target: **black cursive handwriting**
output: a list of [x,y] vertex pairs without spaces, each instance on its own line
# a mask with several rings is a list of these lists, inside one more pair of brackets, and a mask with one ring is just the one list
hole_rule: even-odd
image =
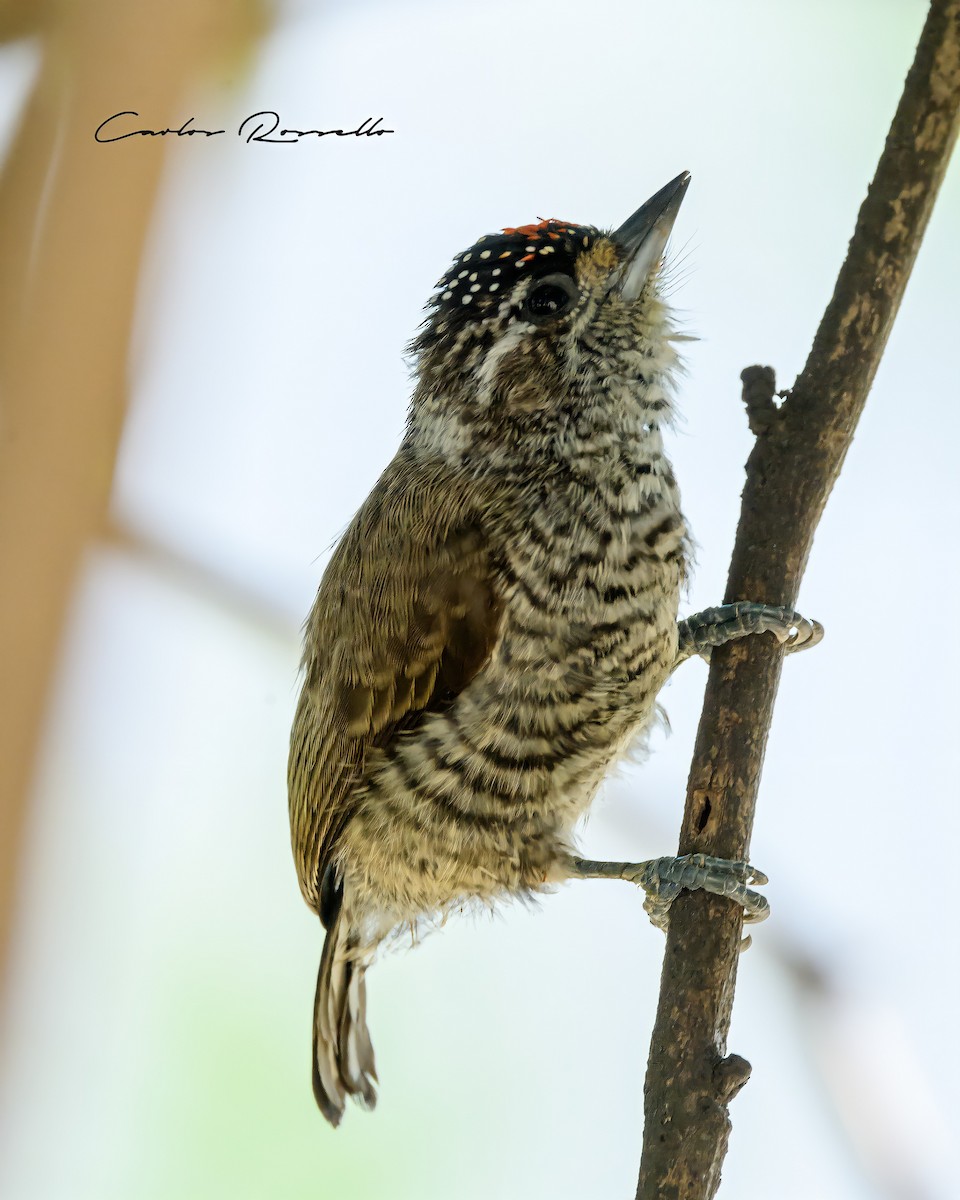
[[[321,138],[328,136],[347,137],[351,136],[358,137],[380,136],[394,133],[394,130],[377,128],[384,118],[366,118],[356,129],[346,130],[341,129],[313,130],[280,129],[277,137],[269,136],[277,132],[280,121],[279,114],[271,109],[252,114],[243,121],[238,130],[238,136],[245,139],[248,144],[252,141],[275,144],[293,144],[305,137],[314,136]],[[247,131],[252,122],[258,122],[255,127]],[[266,119],[266,123],[260,119]]]
[[139,117],[139,113],[127,110],[112,115],[103,121],[97,128],[94,135],[97,142],[106,143],[113,142],[136,136],[148,136],[152,137],[174,135],[181,137],[201,134],[210,137],[225,133],[225,130],[212,131],[195,128],[188,128],[194,120],[193,116],[184,121],[180,127],[175,129],[169,128],[161,130],[137,129],[124,133],[113,134],[112,136],[101,136],[106,127],[112,122],[123,116]]
[[[366,118],[354,129],[321,129],[301,130],[280,128],[280,114],[270,109],[251,114],[239,126],[237,136],[249,144],[253,142],[272,144],[295,144],[301,139],[311,137],[377,137],[396,132],[392,129],[380,128],[383,118]],[[192,127],[195,117],[189,117],[177,128],[154,129],[138,128],[117,132],[127,124],[119,120],[124,117],[140,117],[138,112],[127,110],[113,114],[100,123],[93,136],[98,143],[110,143],[133,137],[162,137],[166,136],[187,137],[202,135],[208,138],[226,133],[223,129],[209,130]]]

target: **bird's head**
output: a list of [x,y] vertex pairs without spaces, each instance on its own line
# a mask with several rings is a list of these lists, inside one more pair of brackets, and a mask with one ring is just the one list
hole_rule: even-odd
[[615,231],[550,219],[484,236],[458,257],[436,286],[422,329],[411,345],[418,378],[411,411],[411,426],[430,442],[448,436],[463,445],[467,426],[473,430],[472,444],[482,429],[555,426],[564,416],[597,405],[638,413],[668,409],[667,377],[676,360],[672,327],[659,288],[664,250],[691,176],[685,172],[661,189]]

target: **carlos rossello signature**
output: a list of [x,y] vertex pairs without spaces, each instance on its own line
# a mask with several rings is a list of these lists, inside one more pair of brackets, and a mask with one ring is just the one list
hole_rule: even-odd
[[[365,119],[354,129],[314,129],[304,130],[280,128],[280,114],[271,110],[264,110],[250,115],[242,121],[236,135],[248,144],[255,142],[267,144],[294,144],[306,138],[345,137],[365,138],[393,134],[396,130],[381,128],[383,117]],[[139,118],[139,113],[128,109],[114,114],[100,123],[93,136],[98,143],[112,143],[134,137],[213,137],[227,133],[224,129],[213,130],[201,129],[194,126],[194,117],[189,117],[178,127],[161,129],[129,128],[134,123],[127,118]]]

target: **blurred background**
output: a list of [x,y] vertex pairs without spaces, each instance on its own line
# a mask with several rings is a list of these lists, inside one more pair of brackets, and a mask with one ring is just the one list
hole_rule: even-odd
[[[634,889],[604,881],[566,887],[536,904],[453,921],[414,951],[387,955],[370,975],[370,1018],[383,1088],[375,1116],[352,1110],[335,1134],[316,1113],[309,1086],[310,1015],[322,930],[300,899],[289,849],[284,775],[303,620],[333,543],[398,444],[411,384],[403,350],[438,275],[479,233],[551,216],[614,227],[681,169],[694,175],[674,236],[674,299],[691,342],[672,454],[699,549],[687,612],[721,599],[750,443],[737,377],[747,363],[771,362],[785,388],[801,368],[887,132],[926,12],[923,0],[815,0],[802,4],[537,0],[310,3],[306,2],[0,3],[0,383],[0,636],[3,640],[0,1093],[0,1195],[6,1200],[137,1200],[282,1197],[610,1200],[634,1195],[641,1134],[642,1085],[663,947]],[[953,1195],[960,1074],[954,1029],[960,973],[955,917],[957,649],[949,607],[959,590],[955,339],[960,261],[960,170],[950,170],[860,429],[816,540],[800,603],[828,629],[821,648],[786,663],[751,855],[770,876],[774,915],[742,962],[730,1046],[754,1063],[753,1080],[736,1100],[721,1195],[746,1200],[946,1200]],[[694,661],[663,692],[673,730],[608,782],[582,835],[590,857],[643,858],[674,851],[706,669]],[[263,109],[293,128],[351,129],[376,116],[393,134],[264,146],[235,136],[242,119]],[[224,135],[94,141],[101,120],[129,109],[128,128],[224,130]]]

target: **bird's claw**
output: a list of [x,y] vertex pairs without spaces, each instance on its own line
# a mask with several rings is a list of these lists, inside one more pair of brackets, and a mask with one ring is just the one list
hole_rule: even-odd
[[790,608],[741,601],[703,610],[679,622],[678,663],[695,654],[709,662],[712,650],[729,642],[752,634],[773,633],[788,653],[810,648],[822,639],[824,632],[822,625],[805,617]]
[[754,884],[761,886],[768,882],[767,876],[746,862],[722,859],[700,854],[692,854],[678,857],[665,857],[634,865],[624,870],[622,877],[643,887],[646,894],[644,907],[654,925],[666,932],[670,907],[682,889],[701,890],[732,899],[744,909],[744,922],[760,922],[769,915],[769,904],[765,897],[747,885]]

